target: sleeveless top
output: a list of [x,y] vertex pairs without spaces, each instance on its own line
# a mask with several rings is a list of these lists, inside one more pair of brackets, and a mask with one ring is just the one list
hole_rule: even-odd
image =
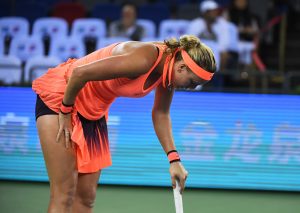
[[[92,120],[96,120],[107,114],[109,107],[117,97],[131,97],[136,98],[145,96],[161,83],[163,77],[160,77],[157,81],[147,88],[144,89],[145,82],[160,61],[162,57],[164,46],[160,44],[155,44],[159,50],[159,54],[157,60],[148,72],[134,79],[124,78],[117,78],[109,80],[99,81],[88,81],[78,94],[75,102],[74,109],[80,112],[86,119]],[[112,44],[112,45],[98,50],[80,59],[70,59],[66,62],[54,68],[48,70],[46,74],[39,78],[33,81],[32,88],[41,98],[49,108],[58,113],[62,101],[68,80],[72,73],[75,67],[90,63],[94,61],[108,57],[112,55],[112,49],[118,44]]]

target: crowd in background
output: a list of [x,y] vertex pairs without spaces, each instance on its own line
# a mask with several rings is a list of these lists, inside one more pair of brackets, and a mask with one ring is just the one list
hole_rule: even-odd
[[[248,0],[231,0],[215,1],[211,0],[197,1],[190,0],[148,1],[124,1],[120,0],[110,1],[75,1],[70,2],[49,0],[53,2],[49,6],[46,20],[44,16],[33,18],[32,14],[24,18],[28,21],[27,28],[24,32],[30,37],[38,34],[43,44],[36,44],[32,39],[13,41],[17,34],[16,29],[7,29],[3,28],[4,19],[13,17],[11,15],[3,16],[0,20],[1,33],[0,50],[0,80],[3,85],[30,85],[33,79],[42,74],[45,69],[41,64],[33,63],[43,61],[42,57],[50,59],[44,62],[45,67],[60,63],[72,57],[81,57],[112,42],[129,40],[140,41],[163,40],[169,37],[178,37],[183,34],[193,34],[197,36],[215,52],[218,65],[218,72],[212,83],[212,87],[220,91],[234,83],[235,79],[247,79],[249,70],[258,69],[252,53],[260,53],[260,43],[265,42],[271,44],[278,41],[278,32],[275,27],[275,36],[265,33],[261,33],[268,20],[281,14],[287,5],[285,1],[273,0],[273,5],[268,10],[267,21],[255,13],[249,6]],[[2,71],[10,68],[16,69],[19,65],[22,71],[18,82],[18,75]],[[7,63],[9,56],[15,56],[20,62]],[[58,25],[52,29],[49,19],[58,20]],[[7,4],[17,10],[19,1],[15,1],[14,5]],[[87,25],[91,25],[89,32],[84,32]],[[45,26],[38,27],[43,21]],[[83,19],[91,19],[85,23]],[[34,45],[25,45],[30,43],[32,41]],[[87,4],[94,4],[93,8]],[[80,43],[75,37],[81,39]],[[63,44],[62,47],[55,43]],[[62,29],[63,33],[58,33]],[[34,73],[35,67],[37,71]]]

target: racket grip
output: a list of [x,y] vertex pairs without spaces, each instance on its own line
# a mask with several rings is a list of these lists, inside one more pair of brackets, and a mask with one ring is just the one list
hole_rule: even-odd
[[179,192],[180,192],[181,188],[179,184],[179,182],[180,181],[176,180],[176,185],[175,189]]
[[173,189],[174,198],[176,213],[183,213],[183,207],[182,196],[180,192],[180,188],[181,189],[178,181],[176,179],[176,187],[177,188]]

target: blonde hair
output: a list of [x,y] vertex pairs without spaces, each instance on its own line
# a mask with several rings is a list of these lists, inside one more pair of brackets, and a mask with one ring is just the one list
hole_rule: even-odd
[[[216,64],[214,55],[212,51],[208,46],[201,42],[199,38],[193,35],[184,35],[179,38],[179,42],[176,38],[171,38],[167,40],[163,41],[167,47],[166,52],[172,54],[176,51],[176,49],[180,48],[184,49],[195,62],[201,67],[209,72],[215,73],[216,69]],[[177,60],[181,60],[182,58],[181,54],[177,54],[176,59]]]

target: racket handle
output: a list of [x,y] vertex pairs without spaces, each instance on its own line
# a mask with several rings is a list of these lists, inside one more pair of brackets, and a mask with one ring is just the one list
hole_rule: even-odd
[[174,198],[176,213],[183,213],[183,207],[182,196],[180,192],[180,186],[178,181],[176,179],[176,187],[177,188],[173,189]]

